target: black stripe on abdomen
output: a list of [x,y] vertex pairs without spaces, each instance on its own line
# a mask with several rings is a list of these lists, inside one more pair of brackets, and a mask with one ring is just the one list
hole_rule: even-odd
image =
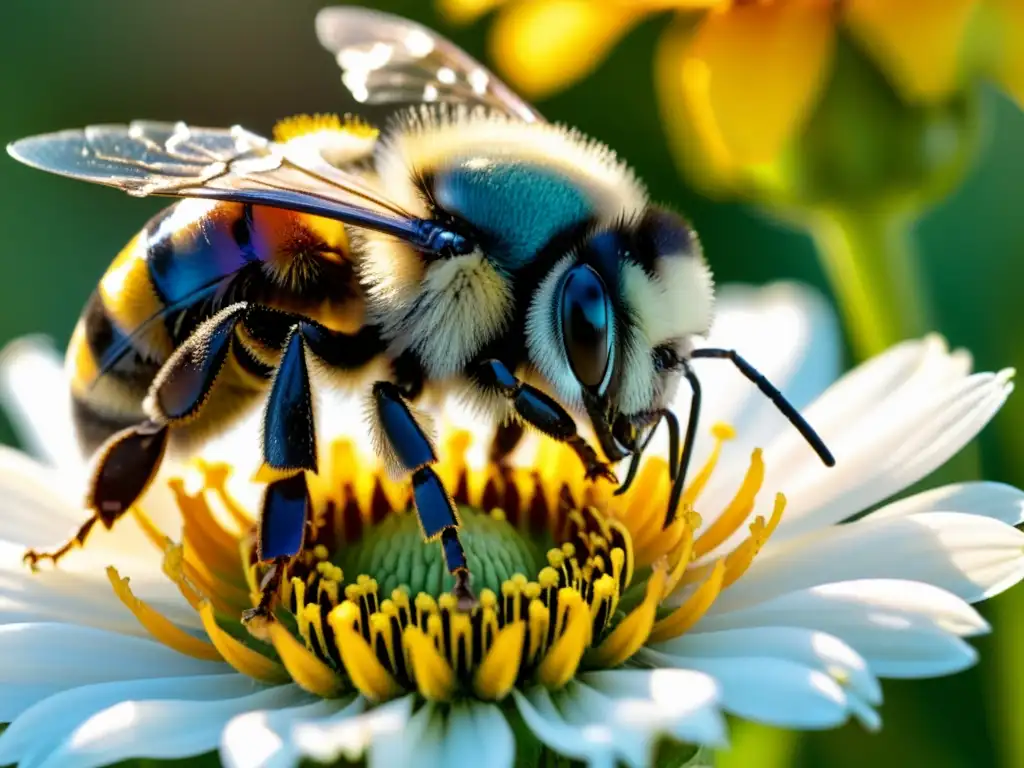
[[131,338],[111,321],[98,291],[94,291],[85,307],[82,317],[86,342],[101,374],[112,377],[122,383],[140,391],[143,396],[159,367],[159,362],[147,360],[132,343]]

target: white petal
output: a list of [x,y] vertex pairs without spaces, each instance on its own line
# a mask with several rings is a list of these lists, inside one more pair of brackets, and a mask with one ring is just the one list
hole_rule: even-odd
[[[149,636],[136,619],[114,594],[106,574],[99,568],[85,573],[45,568],[33,573],[22,562],[23,548],[0,542],[0,624],[28,622],[55,622],[99,627],[122,634],[132,634],[145,637]],[[154,576],[148,570],[140,575],[130,571],[132,591],[177,624],[198,630],[202,625],[196,613],[185,601],[175,586],[162,574]]]
[[811,538],[810,546],[792,547],[785,557],[758,558],[742,578],[719,597],[714,606],[716,613],[753,605],[784,593],[828,583],[865,579],[894,579],[923,582],[943,588],[971,603],[985,599],[1001,592],[1024,578],[1024,533],[995,519],[956,513],[931,512],[878,520],[867,518],[851,524],[834,527]]
[[280,709],[250,711],[235,717],[224,728],[220,744],[220,755],[225,768],[284,768],[298,764],[301,758],[291,737],[292,730],[297,724],[329,715],[349,716],[362,712],[364,704],[361,698],[350,696],[348,700],[319,700],[308,704]]
[[861,424],[847,427],[842,433],[822,434],[836,455],[836,467],[829,469],[814,463],[804,463],[804,470],[797,474],[787,464],[793,458],[772,446],[764,455],[767,466],[765,487],[781,489],[791,500],[778,532],[782,539],[840,521],[883,500],[929,474],[954,455],[982,429],[1003,404],[1013,388],[1008,372],[975,374],[952,385],[916,394],[917,398],[892,397],[862,415]]
[[[0,445],[0,545],[6,544],[10,552],[17,550],[19,560],[25,548],[48,550],[65,543],[91,515],[82,505],[83,485],[66,473],[42,465],[24,454]],[[161,559],[158,552],[145,536],[134,518],[130,515],[121,520],[109,531],[100,526],[94,527],[84,548],[72,550],[60,563],[60,570],[75,572],[90,571],[102,574],[107,565],[114,564],[130,575],[159,575]],[[166,488],[153,488],[144,499],[145,508],[169,536],[180,530],[180,513],[170,503],[150,504],[150,500],[171,494]],[[7,553],[0,552],[8,562]]]
[[463,765],[472,765],[476,768],[511,768],[515,761],[515,740],[513,732],[501,710],[494,705],[474,700],[451,704],[447,722],[447,731],[444,742],[442,766]]
[[513,688],[512,695],[520,715],[535,737],[547,746],[564,757],[582,761],[592,768],[614,768],[615,759],[611,730],[607,727],[597,725],[581,729],[567,722],[556,707],[549,692],[541,688],[535,688],[526,695]]
[[743,718],[786,728],[813,729],[835,727],[847,719],[849,707],[846,695],[842,689],[831,677],[816,669],[784,659],[764,657],[704,658],[691,656],[687,661],[690,667],[714,677],[721,687],[721,704],[724,709]]
[[67,535],[69,527],[81,522],[79,488],[70,486],[65,476],[52,467],[46,467],[22,453],[6,446],[0,446],[0,539],[27,546],[40,546]]
[[201,661],[185,656],[159,643],[137,637],[125,636],[94,628],[55,623],[25,623],[0,626],[0,657],[5,661],[0,667],[0,685],[11,683],[60,683],[66,688],[106,681],[225,673],[229,668],[224,663]]
[[[822,630],[842,639],[866,661],[872,673],[884,677],[916,678],[952,674],[973,665],[977,656],[975,650],[956,635],[984,632],[988,625],[967,604],[949,593],[922,584],[878,580],[871,582],[845,582],[787,594],[754,606],[705,618],[692,633],[668,645],[669,650],[681,655],[687,644],[706,638],[709,645],[728,632],[744,631],[757,634],[767,625],[799,626]],[[874,700],[857,690],[858,697],[873,705]],[[675,662],[690,667],[690,658]],[[883,585],[888,584],[891,591],[885,595]],[[915,597],[920,599],[922,605],[914,605]]]
[[948,591],[925,583],[890,579],[863,579],[822,585],[792,592],[734,611],[720,611],[714,606],[692,632],[701,632],[743,627],[770,626],[793,626],[824,631],[844,639],[856,648],[865,639],[875,633],[885,634],[897,628],[917,626],[961,636],[972,636],[987,633],[990,625],[970,605]]
[[94,715],[76,728],[63,742],[39,764],[38,768],[92,768],[132,757],[171,759],[198,755],[215,749],[219,743],[223,729],[237,715],[251,710],[286,707],[311,701],[311,696],[292,684],[263,690],[250,695],[224,700],[202,701],[159,700],[139,701],[124,701]]
[[370,768],[410,764],[411,762],[386,762],[392,754],[407,755],[415,754],[415,745],[407,746],[409,721],[415,697],[410,695],[363,712],[345,710],[333,716],[316,721],[297,724],[293,730],[292,737],[297,753],[317,761],[327,763],[342,759],[357,763],[369,750],[367,763]]
[[926,491],[889,504],[871,513],[868,517],[875,519],[905,516],[916,513],[937,511],[979,515],[993,518],[1014,526],[1024,523],[1024,491],[1007,484],[985,481],[977,481],[948,485]]
[[564,756],[583,761],[591,766],[613,766],[620,761],[632,766],[648,765],[659,736],[666,735],[690,743],[721,746],[725,739],[724,723],[717,709],[718,690],[713,680],[690,670],[659,669],[655,670],[617,670],[588,673],[555,694],[538,687],[527,692],[513,691],[515,702],[525,722],[543,743]]
[[33,336],[17,340],[6,346],[0,354],[0,398],[23,443],[36,455],[52,465],[65,469],[81,467],[82,457],[72,427],[70,394],[62,360],[49,339]]
[[818,631],[796,627],[771,625],[688,634],[642,651],[641,659],[650,659],[660,665],[688,669],[692,658],[768,657],[788,660],[821,671],[871,704],[880,704],[882,695],[880,686],[864,659],[853,649],[837,637]]
[[373,768],[397,765],[413,765],[424,768],[445,768],[443,746],[445,732],[444,713],[439,705],[428,702],[417,710],[409,719],[401,736],[381,741],[375,739],[370,752],[369,768]]
[[[3,696],[0,699],[0,723],[8,723],[23,712],[43,700],[63,690],[64,686],[52,683],[23,683],[21,684],[3,684]],[[2,761],[0,765],[6,765],[12,761]],[[4,736],[0,734],[0,742]]]
[[[793,429],[765,450],[765,492],[760,495],[752,515],[770,516],[775,491],[783,491],[788,498],[786,511],[773,539],[775,543],[837,523],[888,498],[938,468],[970,441],[1002,406],[1012,389],[1009,372],[976,374],[946,386],[913,393],[913,398],[893,395],[861,414],[859,423],[845,425],[840,429],[818,429],[836,457],[836,467],[826,469],[807,446],[793,442],[802,439]],[[706,556],[705,560],[731,550],[746,537],[745,526],[718,548]]]
[[[189,700],[196,701],[235,698],[264,688],[250,679],[236,673],[221,675],[211,675],[110,682],[84,686],[62,691],[46,698],[26,709],[15,718],[6,718],[12,723],[0,737],[0,766],[44,757],[62,741],[70,731],[96,713],[122,702],[158,699]],[[12,686],[4,685],[5,698]]]
[[634,764],[646,765],[650,758],[649,752],[656,735],[667,734],[685,743],[715,746],[724,746],[726,739],[724,722],[717,708],[719,690],[714,680],[691,670],[656,669],[652,670],[618,669],[589,672],[580,676],[580,682],[607,697],[602,708],[606,719],[621,731],[627,731],[632,738],[624,739],[621,733],[616,736],[616,744],[621,747],[632,742],[633,753],[622,750],[623,757]]

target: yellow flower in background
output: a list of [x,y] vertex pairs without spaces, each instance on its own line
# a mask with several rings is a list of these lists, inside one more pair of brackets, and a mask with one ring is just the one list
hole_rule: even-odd
[[662,105],[671,126],[683,118],[719,169],[770,162],[802,126],[828,80],[837,31],[843,26],[879,63],[896,89],[911,104],[941,99],[959,88],[966,75],[982,71],[995,77],[1020,101],[1024,101],[1024,2],[1015,0],[439,0],[444,14],[463,23],[501,6],[492,30],[491,51],[499,72],[528,98],[545,97],[588,75],[631,28],[649,15],[670,10],[678,15],[661,40],[655,62]]

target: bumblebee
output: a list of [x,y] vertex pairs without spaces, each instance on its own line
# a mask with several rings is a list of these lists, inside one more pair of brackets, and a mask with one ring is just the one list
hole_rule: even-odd
[[[53,553],[27,552],[26,560],[58,559],[98,524],[110,528],[152,482],[169,444],[189,446],[230,423],[246,404],[265,396],[262,431],[265,489],[257,535],[258,554],[273,580],[303,547],[310,500],[305,474],[317,471],[313,386],[321,373],[340,383],[365,382],[375,448],[395,474],[411,477],[412,497],[425,540],[439,540],[461,607],[474,604],[456,508],[432,467],[438,458],[426,417],[417,407],[426,392],[453,393],[478,405],[499,426],[492,455],[499,460],[512,450],[525,424],[575,449],[589,478],[616,478],[609,464],[631,458],[620,492],[634,479],[641,455],[661,421],[669,428],[672,490],[665,525],[677,514],[695,436],[702,389],[688,361],[702,356],[729,359],[776,404],[829,466],[833,457],[809,425],[771,384],[732,350],[694,348],[694,338],[709,331],[713,306],[713,281],[695,233],[682,217],[650,202],[643,184],[609,148],[571,129],[551,124],[471,57],[434,32],[405,19],[362,8],[323,9],[315,19],[319,41],[338,58],[344,86],[359,103],[405,105],[380,132],[359,122],[317,117],[284,122],[269,140],[237,126],[227,129],[141,121],[61,132],[20,140],[7,147],[12,157],[43,170],[121,189],[132,195],[184,198],[149,222],[115,259],[84,310],[69,345],[68,362],[79,434],[98,457],[86,503],[93,513],[69,543]],[[668,407],[682,380],[694,393],[685,431]],[[577,432],[576,418],[589,421],[600,451]]]

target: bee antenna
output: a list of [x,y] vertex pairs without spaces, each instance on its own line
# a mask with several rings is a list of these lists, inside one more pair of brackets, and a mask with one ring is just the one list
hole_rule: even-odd
[[[686,430],[681,453],[674,476],[664,527],[667,528],[675,519],[678,506],[684,489],[687,472],[694,446],[702,398],[700,383],[687,360],[682,360],[682,368],[684,376],[689,384],[692,392],[692,396]],[[673,413],[670,423],[670,442],[674,442],[678,447],[678,420]],[[676,440],[671,440],[672,422],[675,422]],[[675,456],[675,451],[670,449],[670,454]],[[670,474],[673,466],[670,462]]]
[[693,351],[690,356],[694,359],[699,358],[727,359],[766,396],[800,433],[826,466],[835,466],[835,459],[821,438],[784,395],[748,362],[734,350],[711,348],[702,348]]

